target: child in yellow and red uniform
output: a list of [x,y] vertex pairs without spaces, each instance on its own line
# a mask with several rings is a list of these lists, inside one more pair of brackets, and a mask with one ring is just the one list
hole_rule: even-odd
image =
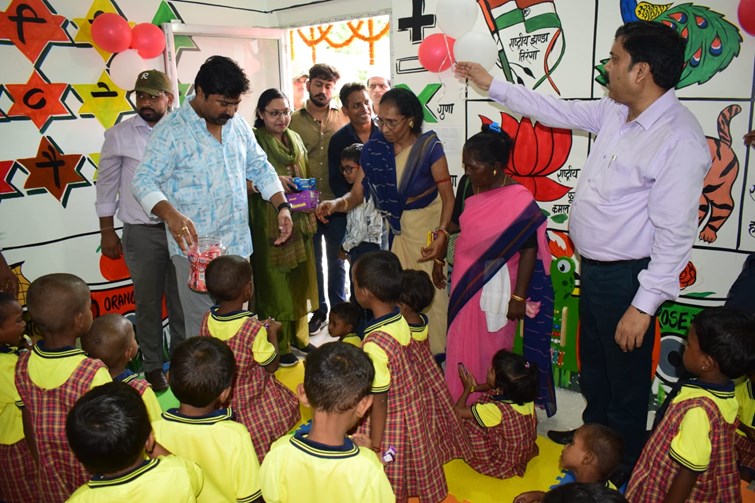
[[629,481],[626,496],[632,503],[657,502],[683,502],[742,501],[734,448],[734,440],[738,405],[734,393],[733,379],[741,376],[751,367],[755,354],[752,336],[755,331],[755,320],[752,316],[725,308],[711,308],[704,310],[694,318],[689,329],[683,361],[686,370],[697,377],[681,384],[677,394],[668,395],[666,411],[656,425],[640,456]]
[[282,324],[273,320],[267,320],[263,325],[252,312],[243,309],[243,305],[251,299],[253,286],[251,264],[241,257],[228,255],[215,258],[207,267],[205,277],[208,290],[217,303],[205,316],[200,327],[200,336],[211,336],[226,342],[234,354],[237,370],[234,380],[234,390],[230,405],[236,414],[236,420],[245,425],[251,434],[256,454],[261,462],[273,442],[289,431],[300,419],[299,403],[294,393],[277,380],[274,374],[279,365],[278,338]]
[[412,357],[408,348],[412,340],[409,326],[396,306],[401,292],[401,266],[397,257],[386,250],[366,253],[352,267],[352,277],[357,301],[363,308],[371,310],[375,318],[367,323],[362,349],[370,356],[375,368],[375,377],[372,388],[374,399],[370,418],[357,430],[370,438],[371,446],[381,456],[390,454],[386,472],[399,502],[407,501],[409,496],[419,496],[420,503],[439,502],[447,496],[448,489],[437,443],[426,426],[430,411],[425,408],[421,393],[431,391],[418,388]]
[[305,502],[350,503],[360,501],[375,503],[395,502],[395,498],[381,462],[370,449],[360,447],[363,439],[356,435],[351,439],[346,435],[368,411],[373,399],[370,391],[375,371],[369,358],[363,351],[348,344],[328,343],[310,352],[306,359],[304,383],[298,385],[298,395],[303,405],[312,408],[313,417],[310,428],[301,427],[295,434],[285,436],[274,443],[261,467],[262,494],[267,503],[286,503]]
[[[468,464],[477,471],[486,475],[503,479],[524,474],[528,462],[538,454],[537,440],[537,419],[534,408],[534,401],[537,396],[538,386],[537,367],[520,356],[503,349],[494,355],[486,377],[486,383],[478,385],[470,372],[461,363],[458,369],[459,375],[465,389],[455,406],[457,412],[464,421],[463,425],[472,447],[473,454]],[[466,404],[470,393],[486,391],[470,408]]]
[[[615,485],[608,479],[618,467],[623,455],[623,439],[615,432],[606,426],[596,423],[587,423],[576,429],[569,444],[564,446],[560,460],[562,471],[558,484],[550,487],[552,489],[561,485],[574,483],[599,484],[616,491]],[[512,503],[540,503],[547,494],[542,491],[528,491],[517,496]]]
[[31,283],[27,295],[27,306],[32,321],[43,337],[30,351],[20,354],[15,373],[15,381],[22,404],[24,419],[24,432],[32,454],[37,459],[37,482],[39,497],[45,502],[55,503],[64,501],[89,478],[86,470],[70,450],[64,431],[66,416],[76,400],[93,387],[110,382],[111,378],[103,362],[87,357],[84,351],[75,348],[76,340],[88,332],[92,323],[90,290],[84,281],[72,274],[56,273],[39,277]]
[[0,480],[0,501],[11,503],[33,501],[36,497],[36,466],[24,437],[22,413],[18,406],[20,399],[14,381],[15,366],[18,360],[18,348],[26,326],[22,309],[15,296],[0,291],[0,465],[4,467]]
[[67,503],[126,503],[147,501],[164,502],[171,501],[191,503],[196,502],[204,483],[204,477],[200,468],[194,463],[172,455],[155,442],[146,408],[136,389],[122,382],[112,382],[94,388],[79,399],[69,413],[66,422],[66,433],[70,447],[82,464],[94,475],[89,481],[74,492]]
[[735,435],[735,445],[739,467],[742,478],[747,481],[751,481],[755,475],[755,369],[750,369],[747,376],[735,386],[735,395],[739,404],[738,417],[740,423]]
[[345,342],[361,349],[362,341],[356,332],[362,318],[362,309],[356,304],[349,302],[342,302],[331,307],[328,324],[328,332],[331,337],[338,338],[340,342]]
[[402,272],[402,285],[399,305],[402,315],[409,325],[413,341],[408,347],[413,362],[419,389],[426,408],[430,412],[428,416],[432,426],[431,437],[444,440],[437,442],[441,461],[444,464],[456,458],[471,459],[472,451],[458,416],[454,413],[454,405],[441,370],[432,354],[428,339],[428,317],[422,313],[431,305],[436,290],[429,275],[425,271],[407,269]]
[[152,423],[156,440],[170,452],[194,462],[202,468],[205,478],[203,490],[198,499],[199,503],[233,502],[248,503],[261,501],[259,473],[259,464],[249,432],[244,425],[233,420],[233,410],[225,407],[231,394],[236,367],[233,353],[226,343],[215,338],[198,336],[187,339],[174,350],[168,376],[170,388],[180,403],[180,407],[163,412],[163,420]]
[[90,357],[102,360],[108,368],[109,373],[114,381],[124,382],[138,391],[142,397],[149,415],[150,423],[160,419],[162,410],[155,394],[150,384],[145,379],[139,379],[137,374],[127,368],[127,365],[137,353],[138,349],[134,331],[133,324],[120,314],[109,313],[95,319],[89,332],[81,338],[81,347]]

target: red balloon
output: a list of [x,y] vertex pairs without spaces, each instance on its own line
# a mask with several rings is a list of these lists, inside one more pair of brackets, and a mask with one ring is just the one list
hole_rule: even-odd
[[132,37],[131,30],[127,21],[123,17],[113,13],[102,13],[96,17],[92,23],[91,30],[93,40],[98,47],[108,52],[117,53],[128,49],[131,43]]
[[450,68],[453,62],[453,48],[455,40],[441,33],[436,33],[427,37],[420,43],[418,51],[418,56],[420,64],[426,69],[431,72],[438,73]]
[[740,0],[738,8],[738,18],[740,26],[751,36],[755,36],[755,0]]
[[131,48],[137,50],[140,56],[144,59],[150,59],[156,57],[162,53],[165,48],[165,39],[162,30],[156,25],[149,23],[142,23],[135,26],[132,30],[132,37]]

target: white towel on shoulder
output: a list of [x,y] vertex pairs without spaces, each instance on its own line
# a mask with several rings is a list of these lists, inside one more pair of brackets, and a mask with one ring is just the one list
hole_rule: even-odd
[[485,313],[488,332],[496,332],[506,325],[508,321],[507,316],[508,305],[511,295],[511,282],[507,264],[505,265],[483,286],[480,302],[480,308]]

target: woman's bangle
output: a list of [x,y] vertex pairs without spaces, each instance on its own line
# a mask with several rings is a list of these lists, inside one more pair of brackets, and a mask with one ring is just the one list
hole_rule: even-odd
[[511,299],[512,299],[519,302],[525,302],[526,300],[526,299],[517,295],[513,294],[511,294]]
[[441,266],[445,265],[445,261],[437,258],[436,259],[435,257],[434,262]]
[[449,176],[440,180],[436,180],[436,186],[445,183],[450,183],[451,181],[451,177]]
[[112,226],[108,227],[100,228],[100,232],[106,231],[109,230],[114,230],[114,228],[115,227]]
[[438,226],[435,230],[437,231],[435,232],[440,232],[444,234],[445,234],[446,238],[450,238],[449,233],[445,227],[443,226]]
[[348,211],[348,209],[349,205],[347,200],[343,197],[341,199],[343,200],[344,204],[344,212]]

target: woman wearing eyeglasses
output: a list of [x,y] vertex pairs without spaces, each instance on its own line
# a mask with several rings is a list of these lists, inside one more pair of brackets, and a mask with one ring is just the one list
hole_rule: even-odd
[[[381,99],[377,121],[381,134],[364,145],[360,161],[365,175],[363,184],[355,184],[350,192],[341,198],[323,203],[318,207],[318,218],[325,219],[335,211],[346,211],[363,202],[366,189],[389,223],[391,234],[391,251],[398,256],[404,268],[421,269],[432,275],[433,261],[443,262],[449,235],[447,231],[454,205],[454,196],[446,159],[442,145],[433,130],[422,133],[423,107],[417,97],[408,89],[396,88],[386,92]],[[429,338],[433,354],[445,351],[446,318],[448,298],[445,291],[438,291],[427,314],[429,318]],[[435,238],[428,245],[428,233]]]
[[[308,313],[318,308],[318,297],[313,242],[313,236],[317,227],[314,213],[293,212],[293,232],[291,238],[282,245],[272,245],[278,232],[277,209],[256,193],[249,196],[252,234],[255,249],[252,258],[254,269],[254,278],[256,309],[260,319],[273,318],[282,324],[279,340],[279,350],[282,366],[293,366],[297,361],[290,348],[291,344],[296,344],[301,348],[306,348],[309,343],[309,334],[307,320]],[[299,134],[288,128],[292,114],[288,100],[282,92],[276,89],[268,89],[260,95],[257,106],[254,133],[259,144],[278,174],[286,194],[296,188],[292,179],[296,177],[308,178],[306,149]]]

